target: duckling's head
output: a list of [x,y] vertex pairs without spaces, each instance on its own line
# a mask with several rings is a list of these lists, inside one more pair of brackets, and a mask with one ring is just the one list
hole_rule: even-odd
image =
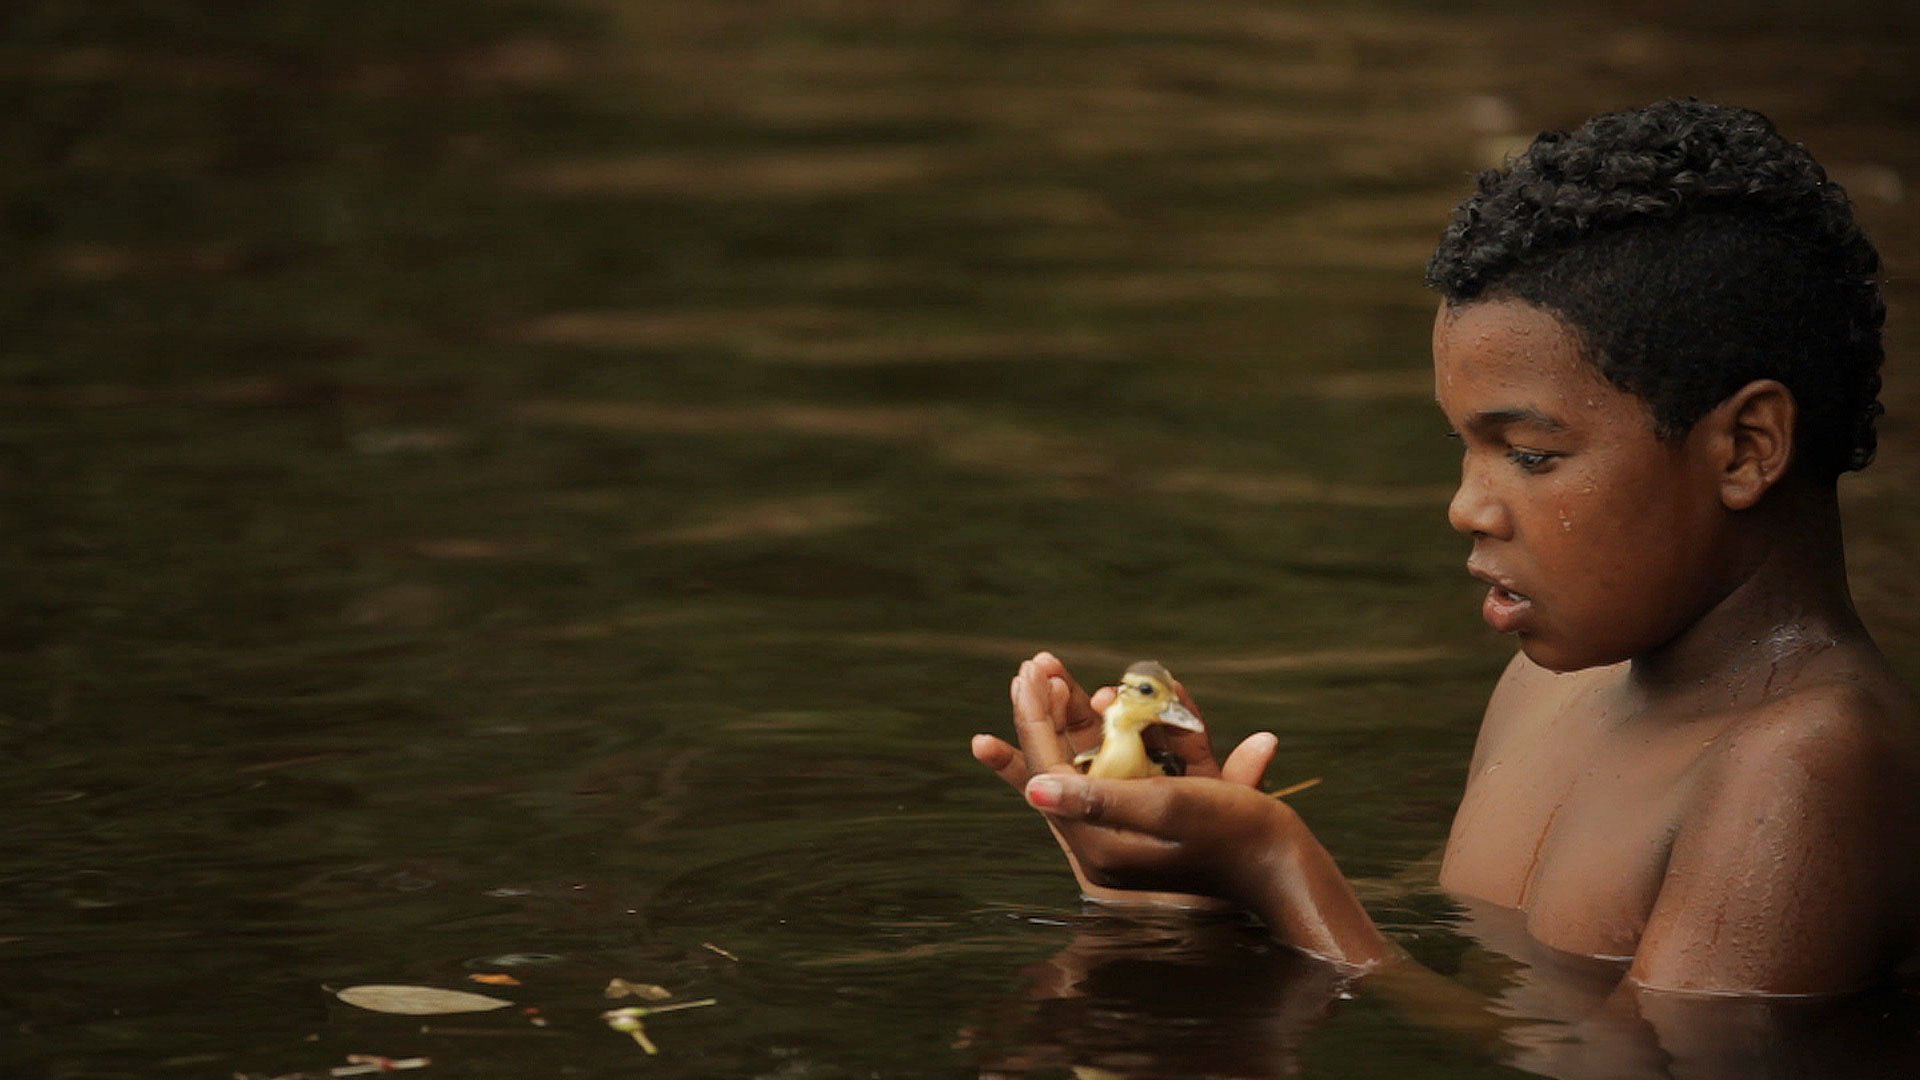
[[1173,688],[1173,677],[1164,666],[1154,661],[1141,661],[1129,667],[1120,681],[1114,703],[1108,710],[1117,726],[1141,731],[1153,723],[1163,723],[1186,730],[1198,732],[1204,730],[1200,720],[1182,704]]

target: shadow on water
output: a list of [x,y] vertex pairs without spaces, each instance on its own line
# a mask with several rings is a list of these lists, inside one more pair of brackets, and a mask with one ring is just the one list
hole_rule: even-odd
[[[1002,724],[1005,679],[1020,656],[1052,646],[1093,679],[1152,654],[1189,676],[1222,739],[1277,728],[1288,775],[1328,777],[1298,803],[1356,877],[1394,876],[1439,846],[1500,643],[1482,636],[1442,511],[1454,467],[1429,400],[1422,261],[1468,176],[1536,129],[1679,91],[1759,106],[1833,165],[1887,254],[1893,332],[1882,462],[1846,487],[1859,603],[1909,678],[1917,676],[1912,324],[1920,139],[1907,6],[1855,1],[1809,22],[1787,7],[1592,5],[960,3],[129,3],[103,12],[22,0],[0,15],[0,186],[11,256],[0,268],[0,547],[12,573],[0,630],[0,795],[13,810],[0,849],[0,1059],[15,1076],[321,1075],[351,1054],[429,1055],[442,1075],[848,1076],[1042,1074],[1491,1076],[1519,1051],[1448,1043],[1232,923],[1173,928],[1080,914],[1046,836],[964,754],[967,735]],[[340,1005],[326,988],[388,982],[489,989],[516,1008],[423,1023]],[[596,1019],[615,976],[720,1004],[651,1021],[657,1060]],[[1451,906],[1431,895],[1394,914],[1398,934],[1443,959],[1470,947]]]

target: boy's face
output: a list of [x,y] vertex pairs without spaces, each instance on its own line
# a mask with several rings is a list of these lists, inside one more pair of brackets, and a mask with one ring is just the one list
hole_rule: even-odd
[[1442,303],[1433,332],[1436,398],[1464,448],[1461,482],[1448,512],[1452,527],[1474,541],[1468,570],[1491,586],[1481,613],[1499,631],[1517,634],[1528,658],[1551,670],[1566,671],[1633,658],[1669,641],[1719,599],[1717,551],[1724,519],[1716,472],[1696,435],[1665,441],[1656,435],[1651,413],[1638,397],[1614,387],[1583,357],[1577,336],[1554,315],[1522,301],[1489,299],[1452,308]]

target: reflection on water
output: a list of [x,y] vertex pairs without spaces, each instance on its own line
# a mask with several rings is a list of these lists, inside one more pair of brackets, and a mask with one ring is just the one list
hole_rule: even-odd
[[[13,568],[0,627],[0,793],[14,809],[0,852],[0,1064],[10,1076],[317,1075],[352,1054],[429,1055],[441,1074],[750,1076],[1043,1075],[1497,1075],[1502,1062],[1556,1069],[1514,1047],[1650,1046],[1537,1009],[1556,1039],[1425,1032],[1364,986],[1354,997],[1237,923],[1171,926],[1080,913],[1045,833],[965,756],[967,735],[1003,724],[1005,678],[1042,644],[1092,674],[1152,654],[1189,675],[1222,738],[1279,730],[1285,776],[1327,778],[1297,803],[1353,875],[1401,877],[1442,842],[1482,696],[1504,655],[1481,633],[1442,509],[1454,467],[1428,399],[1420,264],[1469,175],[1534,129],[1679,91],[1765,108],[1848,181],[1889,260],[1894,332],[1882,463],[1847,487],[1858,600],[1896,661],[1917,675],[1911,358],[1919,146],[1908,6],[1852,0],[1806,24],[1717,5],[1446,9],[1420,3],[645,4],[622,0],[126,6],[107,12],[22,0],[0,17],[6,260],[0,383],[0,542]],[[512,970],[516,1009],[421,1026],[339,1005],[325,989],[374,981],[462,987],[480,970]],[[1433,892],[1370,886],[1369,901],[1435,966],[1505,977]],[[721,1003],[652,1021],[656,1060],[598,1021],[612,977]],[[1858,1045],[1908,1029],[1905,999],[1777,1030],[1847,1031]],[[1809,1075],[1839,1051],[1817,1040],[1790,1042]],[[1687,1055],[1671,1046],[1633,1066],[1656,1075]]]

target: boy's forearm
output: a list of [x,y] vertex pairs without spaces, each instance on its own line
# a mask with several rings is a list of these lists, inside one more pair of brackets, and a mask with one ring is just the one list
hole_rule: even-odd
[[1277,840],[1256,866],[1248,900],[1276,938],[1295,948],[1354,970],[1371,970],[1401,957],[1403,952],[1377,928],[1328,852],[1289,808],[1276,804],[1279,825]]

